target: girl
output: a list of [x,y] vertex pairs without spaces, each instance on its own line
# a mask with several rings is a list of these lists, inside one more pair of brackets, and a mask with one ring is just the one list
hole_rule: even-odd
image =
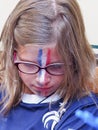
[[94,55],[86,38],[85,33],[85,29],[82,17],[79,6],[76,0],[20,0],[16,7],[10,15],[6,22],[2,33],[1,38],[3,49],[3,55],[1,59],[2,63],[3,74],[3,78],[0,89],[0,107],[1,111],[0,118],[0,130],[65,130],[93,130],[93,129],[75,116],[75,112],[77,109],[86,110],[90,112],[96,116],[98,116],[98,109],[97,107],[98,99],[97,95],[93,94],[90,89],[88,84],[93,83],[95,66],[95,60]]

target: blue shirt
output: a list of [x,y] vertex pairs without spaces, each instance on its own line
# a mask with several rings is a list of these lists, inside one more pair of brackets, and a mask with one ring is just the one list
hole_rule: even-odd
[[[59,112],[60,105],[62,105],[62,99],[58,99],[57,101],[53,102],[50,105],[47,101],[47,103],[39,103],[35,104],[33,103],[31,104],[25,103],[21,101],[17,106],[12,108],[8,115],[4,117],[1,114],[0,117],[0,130],[95,130],[95,129],[84,123],[82,120],[75,116],[75,111],[78,109],[85,110],[91,112],[93,115],[98,116],[98,109],[95,104],[95,101],[98,105],[98,96],[92,94],[92,98],[91,96],[86,96],[78,100],[74,100],[71,102],[67,104],[64,109]],[[68,104],[69,104],[69,107],[67,109]]]

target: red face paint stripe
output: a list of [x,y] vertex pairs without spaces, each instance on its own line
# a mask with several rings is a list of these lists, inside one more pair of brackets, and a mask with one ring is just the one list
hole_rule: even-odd
[[49,49],[48,48],[47,57],[46,65],[50,63],[50,58],[51,50]]

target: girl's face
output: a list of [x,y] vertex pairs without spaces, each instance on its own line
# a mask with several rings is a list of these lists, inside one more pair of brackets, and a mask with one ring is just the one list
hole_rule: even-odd
[[[19,47],[15,56],[14,59],[15,64],[18,66],[19,74],[20,77],[25,85],[25,93],[33,94],[32,93],[39,95],[46,96],[47,96],[51,94],[57,90],[60,86],[62,81],[63,81],[64,77],[64,65],[60,56],[57,52],[55,46],[55,44],[47,45],[33,45],[29,44],[24,46]],[[48,70],[44,69],[47,65],[48,66],[47,69]],[[41,67],[41,69],[38,68]],[[18,64],[19,63],[21,64]]]

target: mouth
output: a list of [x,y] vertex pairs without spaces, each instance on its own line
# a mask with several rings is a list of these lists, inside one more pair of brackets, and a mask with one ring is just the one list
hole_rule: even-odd
[[34,92],[44,93],[48,93],[53,92],[55,88],[52,86],[37,86],[32,84],[31,86],[30,84],[30,89]]
[[37,90],[43,91],[48,90],[49,90],[53,87],[48,87],[44,86],[44,87],[33,86],[31,86]]
[[33,93],[44,96],[48,96],[49,95],[55,91],[55,88],[53,86],[47,87],[49,86],[43,86],[43,87],[31,85],[30,88]]

